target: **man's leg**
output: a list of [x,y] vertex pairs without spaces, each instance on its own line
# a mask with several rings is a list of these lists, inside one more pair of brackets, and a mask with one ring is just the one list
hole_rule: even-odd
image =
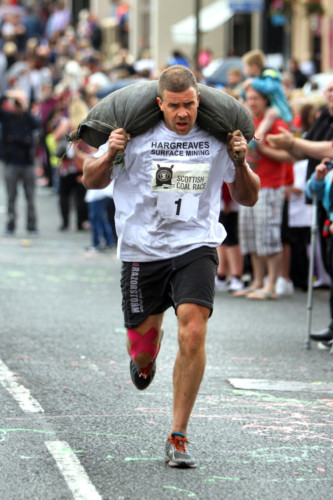
[[206,307],[195,304],[184,303],[177,308],[179,349],[174,367],[173,379],[174,389],[173,418],[173,422],[170,436],[174,431],[186,435],[187,427],[191,412],[195,402],[204,373],[206,359],[205,348],[205,340],[207,327],[207,323],[210,313],[210,309]]
[[138,390],[143,390],[147,388],[154,378],[156,371],[156,359],[159,352],[162,335],[161,327],[163,314],[149,317],[145,320],[135,329],[129,328],[127,331],[127,348],[131,358],[130,365],[130,371],[132,382]]
[[186,436],[187,427],[189,420],[199,389],[204,374],[206,358],[205,349],[205,342],[207,323],[210,313],[210,308],[190,303],[184,303],[177,308],[179,349],[174,367],[173,379],[174,387],[173,418],[173,422],[171,431],[166,443],[166,462],[171,467],[190,468],[197,467],[196,461],[188,452],[186,446],[188,442]]
[[[163,318],[163,312],[162,314],[154,315],[150,316],[139,325],[133,329],[136,332],[141,336],[143,336],[153,328],[157,330],[158,334],[153,342],[154,345],[158,347],[160,343],[161,339],[161,329]],[[132,358],[134,362],[139,369],[147,367],[152,360],[152,356],[144,350],[142,350]],[[131,349],[134,342],[127,335],[127,340],[126,342],[128,354],[131,356]]]
[[88,209],[89,217],[91,224],[92,245],[95,247],[99,247],[100,245],[100,236],[102,231],[102,227],[100,221],[100,200],[94,200],[96,201],[91,201],[88,205]]
[[15,229],[16,217],[16,213],[15,208],[17,192],[18,174],[18,170],[15,166],[11,165],[5,165],[5,174],[7,193],[7,224],[6,228],[7,232],[12,233]]
[[265,289],[273,296],[275,296],[275,288],[278,277],[280,272],[281,266],[282,256],[282,252],[280,252],[275,254],[267,256],[267,266],[268,272],[267,281]]
[[251,259],[253,275],[253,282],[252,287],[255,289],[259,289],[263,287],[265,274],[266,270],[266,264],[265,257],[260,256],[254,253],[252,254],[251,255]]
[[261,270],[266,269],[267,264],[267,281],[264,286],[253,291],[247,294],[247,298],[252,299],[256,299],[275,298],[277,297],[275,289],[276,282],[279,275],[280,267],[281,266],[282,252],[281,252],[267,256],[256,256],[257,262],[260,263]]
[[244,260],[241,251],[240,247],[237,243],[237,245],[233,245],[228,247],[226,247],[227,256],[230,267],[231,275],[234,276],[241,277],[243,273],[244,264]]
[[215,279],[215,291],[228,291],[228,284],[229,286],[228,279],[230,274],[229,269],[227,256],[226,245],[222,244],[217,249],[218,261],[219,261],[218,265],[217,272]]
[[25,193],[27,204],[27,231],[36,231],[37,229],[36,211],[35,206],[35,183],[36,185],[35,168],[32,166],[27,166],[22,168],[23,185]]
[[69,225],[69,199],[71,191],[71,182],[70,175],[62,176],[59,177],[59,202],[62,219],[62,224],[60,228],[62,230],[68,229]]

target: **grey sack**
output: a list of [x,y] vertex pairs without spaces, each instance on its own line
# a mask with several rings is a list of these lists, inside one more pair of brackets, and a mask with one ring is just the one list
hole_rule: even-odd
[[[156,100],[157,94],[157,80],[149,82],[139,82],[123,88],[108,95],[96,104],[80,124],[77,130],[71,133],[69,139],[73,141],[81,139],[88,144],[97,148],[102,144],[106,142],[112,130],[123,127],[131,136],[139,135],[155,125],[163,117]],[[198,111],[197,124],[223,142],[225,142],[228,133],[239,129],[249,142],[254,136],[254,127],[252,119],[246,108],[234,98],[227,94],[211,87],[199,84],[200,100]]]

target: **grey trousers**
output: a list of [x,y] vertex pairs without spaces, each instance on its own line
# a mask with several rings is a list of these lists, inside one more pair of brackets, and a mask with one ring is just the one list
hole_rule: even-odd
[[16,217],[16,200],[18,187],[19,183],[22,183],[27,203],[27,209],[26,226],[27,230],[36,230],[35,190],[36,180],[35,167],[31,165],[27,166],[21,166],[10,164],[5,164],[5,177],[8,201],[7,218],[7,228],[15,229]]

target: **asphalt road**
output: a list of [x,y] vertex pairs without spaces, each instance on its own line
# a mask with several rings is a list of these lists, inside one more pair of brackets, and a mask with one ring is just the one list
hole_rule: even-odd
[[[332,446],[333,442],[333,356],[312,344],[310,351],[304,348],[307,335],[306,294],[297,291],[294,296],[273,301],[254,302],[221,293],[216,296],[215,310],[209,324],[207,343],[207,368],[189,427],[190,450],[197,459],[200,467],[194,470],[175,470],[164,466],[164,449],[172,418],[172,369],[177,349],[175,316],[172,310],[167,312],[164,324],[165,332],[154,383],[145,391],[137,391],[130,381],[129,362],[125,348],[119,285],[120,265],[115,253],[93,254],[83,250],[90,242],[90,232],[58,232],[59,221],[57,198],[46,188],[38,188],[39,236],[29,240],[24,230],[24,200],[20,192],[18,232],[12,237],[4,236],[5,214],[4,187],[0,184],[0,312],[1,336],[0,359],[0,498],[5,499],[184,499],[314,499],[331,498],[333,494]],[[328,291],[317,289],[314,293],[312,328],[324,328],[328,322]]]

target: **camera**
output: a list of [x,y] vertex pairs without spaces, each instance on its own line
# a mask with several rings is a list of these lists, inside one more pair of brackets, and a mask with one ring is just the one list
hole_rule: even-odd
[[325,164],[327,169],[329,170],[333,169],[333,160],[328,160],[330,161],[326,161]]

